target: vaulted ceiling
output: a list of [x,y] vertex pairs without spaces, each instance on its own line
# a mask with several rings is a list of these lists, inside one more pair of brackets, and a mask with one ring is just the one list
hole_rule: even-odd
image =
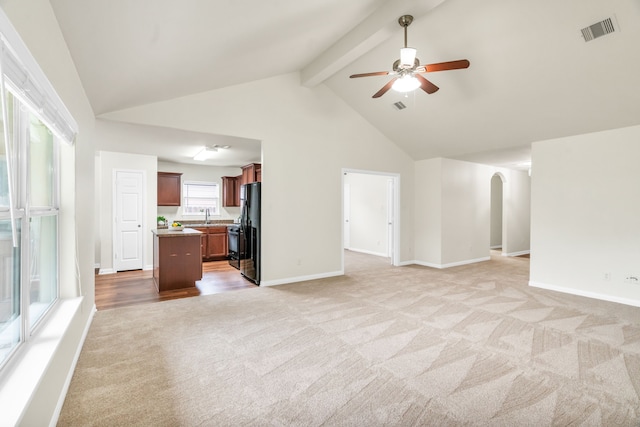
[[[640,124],[640,0],[403,0],[186,0],[180,1],[158,0],[50,0],[95,115],[297,71],[306,87],[323,83],[416,160],[437,157],[447,157],[512,167],[529,157],[529,146],[534,141]],[[430,95],[419,90],[406,95],[391,91],[377,100],[370,97],[390,79],[386,76],[348,79],[354,73],[390,70],[403,44],[403,31],[396,19],[406,13],[415,17],[408,29],[408,45],[416,48],[422,64],[467,58],[472,63],[468,69],[426,74],[441,90]],[[611,17],[616,31],[586,43],[580,29]],[[392,106],[399,100],[408,107],[400,111]]]

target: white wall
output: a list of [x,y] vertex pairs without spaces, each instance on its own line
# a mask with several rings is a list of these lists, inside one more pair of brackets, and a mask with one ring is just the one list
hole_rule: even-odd
[[114,170],[131,170],[142,171],[144,175],[145,199],[144,207],[143,242],[143,268],[151,270],[153,263],[152,235],[151,230],[156,228],[157,222],[156,218],[157,192],[157,158],[154,156],[129,154],[100,151],[98,157],[99,168],[100,173],[97,185],[99,192],[95,195],[100,201],[100,209],[97,214],[100,229],[99,254],[100,274],[115,273],[113,263],[113,224]]
[[[158,161],[158,171],[165,172],[173,172],[182,173],[181,182],[188,181],[194,181],[215,182],[220,185],[220,197],[222,197],[222,176],[237,176],[242,173],[242,169],[238,167],[220,167],[185,164]],[[157,206],[157,215],[162,215],[169,221],[176,219],[200,219],[199,217],[187,216],[183,216],[181,207]],[[212,216],[211,219],[237,219],[240,215],[240,207],[221,207],[221,214],[218,216]]]
[[387,190],[388,182],[393,179],[388,176],[350,172],[345,174],[344,183],[350,185],[350,218],[349,227],[350,245],[349,249],[374,255],[387,257],[389,253],[388,230],[388,210]]
[[442,265],[442,158],[438,158],[415,162],[415,221],[414,225],[415,235],[414,241],[415,247],[415,261],[429,265],[438,266]]
[[527,171],[501,170],[500,172],[505,178],[503,185],[503,192],[504,196],[503,201],[503,255],[514,256],[525,254],[530,252],[530,243],[531,233],[530,229],[531,219],[531,179]]
[[310,88],[301,87],[298,74],[294,73],[108,114],[106,118],[134,123],[168,126],[173,128],[256,139],[262,141],[263,284],[273,284],[295,279],[327,276],[342,273],[342,169],[377,171],[400,174],[400,260],[413,260],[412,234],[413,214],[413,161],[393,143],[356,113],[324,85]]
[[[57,410],[76,355],[83,338],[83,334],[92,315],[94,304],[94,278],[93,265],[94,243],[94,205],[85,201],[93,200],[94,182],[94,117],[51,7],[47,0],[22,1],[18,0],[1,0],[0,5],[40,66],[62,100],[78,123],[79,131],[75,146],[62,148],[62,159],[60,230],[61,297],[68,298],[83,296],[80,308],[68,323],[55,351],[31,396],[31,400],[22,415],[21,425],[48,425]],[[4,411],[2,417],[4,422],[9,422]]]
[[504,189],[503,228],[503,253],[514,255],[529,252],[529,178],[526,172],[517,171],[450,159],[432,159],[416,162],[415,171],[416,200],[415,227],[416,263],[440,268],[481,261],[489,259],[491,217],[491,177],[498,172],[505,177]]
[[531,268],[530,279],[532,285],[640,306],[640,285],[625,283],[625,278],[632,274],[640,278],[640,168],[638,164],[640,157],[640,126],[625,128],[534,143],[532,147],[532,213]]
[[447,266],[470,262],[485,260],[489,258],[490,195],[490,179],[493,174],[490,167],[462,161],[447,159],[443,159],[442,178],[442,266]]

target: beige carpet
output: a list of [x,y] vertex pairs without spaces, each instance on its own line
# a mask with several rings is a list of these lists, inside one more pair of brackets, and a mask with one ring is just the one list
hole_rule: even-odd
[[552,426],[640,425],[640,309],[527,287],[529,259],[493,256],[491,261],[439,271],[422,267],[389,267],[384,259],[347,252],[348,273],[345,277],[267,288],[252,289],[98,312],[88,335],[59,420],[60,426],[383,426],[437,425]]

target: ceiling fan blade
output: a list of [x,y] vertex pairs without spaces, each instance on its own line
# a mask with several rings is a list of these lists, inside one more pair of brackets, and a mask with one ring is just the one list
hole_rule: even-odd
[[416,70],[418,72],[433,72],[451,70],[468,68],[470,64],[469,60],[463,59],[465,60],[460,60],[430,64],[418,68],[424,68],[424,71],[420,71]]
[[438,87],[428,80],[422,76],[418,74],[415,74],[415,77],[420,81],[421,87],[426,93],[430,94],[434,93],[439,90],[439,87]]
[[377,92],[371,97],[374,98],[378,98],[385,94],[392,86],[393,84],[397,79],[397,77],[391,80]]
[[392,73],[393,72],[383,71],[381,72],[372,72],[368,73],[354,74],[349,77],[351,78],[355,78],[373,76],[377,76],[388,75]]

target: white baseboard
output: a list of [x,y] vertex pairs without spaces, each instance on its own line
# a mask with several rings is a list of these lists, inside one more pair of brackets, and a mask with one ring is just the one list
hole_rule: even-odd
[[415,260],[407,262],[405,262],[404,265],[409,265],[411,264],[423,266],[433,268],[439,269],[443,268],[442,265],[423,261]]
[[502,249],[502,245],[496,245],[494,246],[490,246],[490,249],[494,250],[501,249]]
[[340,276],[344,275],[344,270],[332,272],[319,274],[287,278],[283,279],[278,279],[266,281],[261,281],[259,286],[266,286],[264,287],[300,282],[326,278]]
[[100,267],[100,263],[95,263],[94,265],[94,269],[99,269]]
[[[491,257],[482,257],[482,258],[460,261],[452,263],[442,264],[438,264],[421,261],[416,260],[411,263],[432,268],[442,269],[459,266],[476,263],[480,262],[489,261]],[[406,263],[402,265],[407,265]]]
[[98,310],[94,304],[86,324],[81,338],[75,354],[61,393],[53,415],[49,425],[50,427],[54,427],[56,426],[67,395],[72,378],[84,344],[94,317],[95,312]]
[[631,306],[640,307],[640,300],[636,300],[588,291],[584,291],[576,289],[542,283],[533,281],[529,281],[529,286],[553,291],[585,297],[627,305]]
[[[109,268],[107,269],[100,269],[98,273],[98,275],[113,274],[118,273],[113,268]],[[153,265],[147,265],[142,268],[143,271],[148,271],[153,270]]]
[[344,248],[347,250],[354,252],[383,257],[389,258],[388,254],[384,253],[375,252],[361,249],[349,248]]
[[515,257],[530,254],[530,250],[527,250],[523,251],[508,253],[502,253],[502,256]]

